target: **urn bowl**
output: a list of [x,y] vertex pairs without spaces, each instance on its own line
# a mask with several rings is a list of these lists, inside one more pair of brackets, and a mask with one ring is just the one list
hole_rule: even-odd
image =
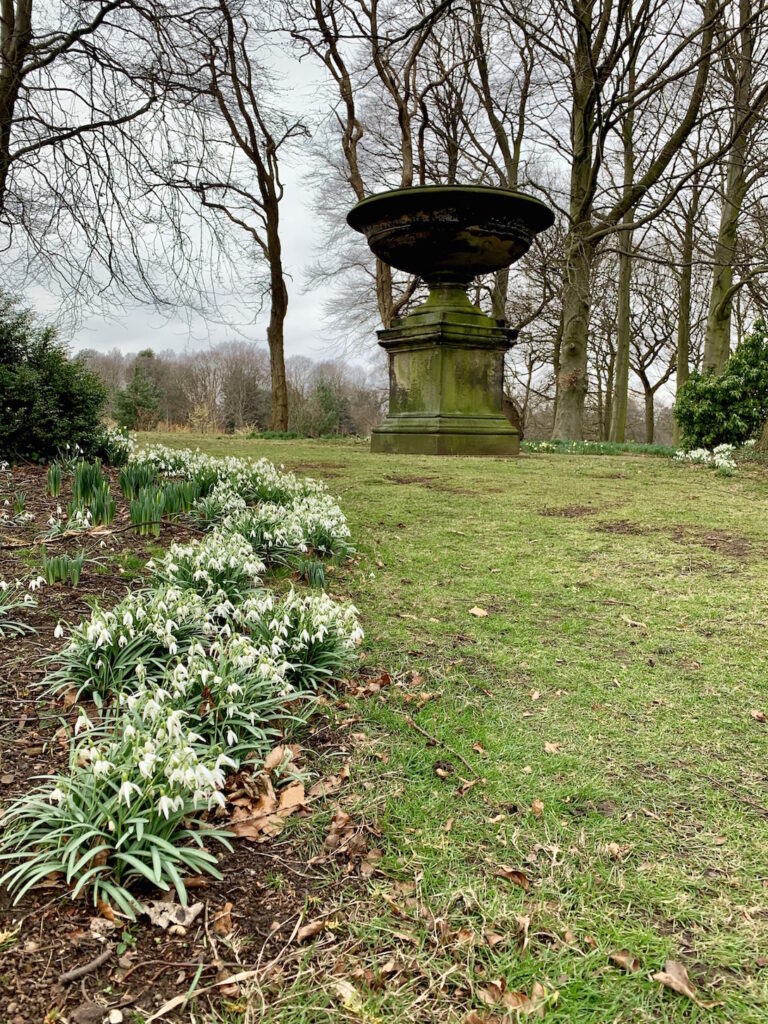
[[510,190],[483,186],[437,185],[394,190],[373,195],[361,201],[348,214],[347,221],[352,228],[364,234],[373,253],[387,264],[424,279],[429,284],[449,283],[468,284],[475,276],[508,267],[526,253],[535,235],[554,224],[554,214],[544,203],[530,196]]

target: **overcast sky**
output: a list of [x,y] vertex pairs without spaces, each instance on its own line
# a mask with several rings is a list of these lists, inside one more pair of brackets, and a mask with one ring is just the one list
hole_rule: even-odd
[[[289,306],[285,329],[285,355],[303,354],[318,359],[335,355],[333,339],[329,340],[322,318],[323,288],[319,286],[308,289],[306,272],[322,243],[311,207],[311,197],[303,180],[306,169],[302,157],[295,154],[280,165],[286,191],[281,206],[281,233],[285,268],[288,276]],[[159,315],[151,305],[129,307],[110,318],[95,316],[85,318],[73,331],[70,338],[72,350],[90,348],[105,352],[115,348],[128,353],[150,347],[157,351],[168,349],[180,350],[202,348],[243,335],[222,324],[207,323],[201,318],[191,320],[183,313],[171,318]],[[310,60],[299,62],[286,55],[277,61],[284,82],[279,101],[283,106],[296,112],[318,111],[317,95],[323,81],[322,71]],[[249,332],[250,340],[266,345],[267,310]],[[41,295],[38,308],[53,313],[57,305],[50,296]]]

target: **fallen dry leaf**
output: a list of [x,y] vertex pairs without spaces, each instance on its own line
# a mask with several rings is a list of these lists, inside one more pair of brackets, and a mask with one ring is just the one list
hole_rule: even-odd
[[476,994],[480,1001],[489,1006],[495,1006],[501,1003],[504,993],[504,980],[497,982],[491,982],[485,987],[476,989]]
[[544,746],[544,750],[546,754],[554,754],[559,753],[562,748],[562,744],[558,742],[545,742]]
[[525,890],[529,890],[530,882],[527,875],[521,870],[512,868],[505,865],[499,865],[496,874],[497,877],[503,878],[521,887]]
[[299,928],[296,937],[298,942],[302,942],[319,934],[328,928],[332,921],[326,917],[322,919],[317,919]]
[[353,985],[344,979],[338,979],[334,981],[333,988],[336,995],[346,1009],[355,1014],[360,1014],[363,1009],[363,1001],[359,994]]
[[615,842],[611,842],[606,845],[606,851],[611,859],[617,860],[623,862],[631,848],[630,844],[623,844],[621,845]]
[[751,717],[756,721],[762,723],[768,722],[768,717],[764,711],[754,709],[750,711]]
[[277,813],[281,816],[288,816],[304,804],[305,798],[305,789],[303,783],[299,782],[295,782],[290,784],[280,791],[280,796],[278,809]]
[[323,779],[318,781],[312,785],[306,795],[307,801],[320,799],[336,794],[342,787],[344,782],[348,780],[350,772],[348,764],[336,775],[331,775]]
[[383,856],[383,852],[379,849],[373,848],[366,852],[364,856],[361,858],[359,867],[360,873],[363,877],[371,877],[377,869],[380,862]]
[[203,902],[195,903],[187,907],[182,907],[181,905],[160,900],[150,900],[142,904],[142,913],[149,917],[151,923],[165,930],[172,926],[180,926],[187,929],[203,909]]
[[268,772],[273,770],[281,765],[285,759],[286,747],[283,745],[278,745],[271,750],[264,762],[264,770]]
[[630,617],[625,614],[621,616],[622,621],[628,626],[632,628],[641,628],[647,631],[647,626],[644,622],[631,619]]
[[227,902],[221,910],[214,915],[213,924],[214,933],[220,936],[227,936],[232,930],[233,926],[231,916],[231,912],[233,908],[233,903]]
[[446,822],[444,829],[445,832],[448,833],[452,830],[454,823],[455,819],[451,816]]
[[531,810],[534,815],[539,816],[543,813],[544,805],[543,801],[537,798],[532,802],[531,806]]
[[476,994],[480,1000],[488,1006],[501,1006],[506,1009],[515,1011],[517,1015],[535,1015],[539,1017],[544,1016],[547,999],[546,989],[538,982],[534,982],[530,996],[524,992],[506,990],[504,979],[493,981],[483,988],[477,989]]
[[631,954],[628,950],[620,950],[609,953],[609,959],[618,966],[631,973],[635,973],[641,970],[641,965],[639,959]]
[[689,998],[701,1008],[708,1009],[718,1004],[713,1002],[709,1003],[701,1001],[698,997],[689,979],[686,968],[679,962],[667,960],[663,971],[657,972],[652,975],[653,980],[674,991]]
[[97,908],[100,915],[108,921],[113,922],[116,920],[116,916],[111,906],[101,899],[97,899]]
[[480,783],[482,780],[478,779],[470,780],[466,780],[462,779],[460,785],[457,790],[457,794],[460,796],[464,796],[467,792]]
[[488,617],[488,611],[478,606],[475,606],[469,610],[469,614],[470,614],[476,617]]
[[529,932],[531,921],[530,917],[526,915],[515,915],[519,933],[519,945],[521,954],[525,952],[529,944]]

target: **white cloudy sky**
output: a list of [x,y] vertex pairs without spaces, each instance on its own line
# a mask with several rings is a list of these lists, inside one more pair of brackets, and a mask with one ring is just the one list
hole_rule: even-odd
[[[294,156],[280,168],[285,184],[285,195],[281,207],[283,257],[288,278],[289,308],[285,328],[286,355],[302,354],[317,358],[325,358],[335,355],[333,340],[329,340],[322,318],[322,286],[308,287],[306,272],[322,243],[311,208],[311,196],[307,193],[301,156]],[[111,317],[95,316],[86,317],[71,331],[69,341],[73,350],[88,348],[106,351],[116,348],[129,354],[151,346],[155,351],[197,349],[242,336],[223,324],[205,322],[202,318],[190,319],[184,311],[175,316],[159,315],[153,306],[136,306],[116,309]],[[318,88],[322,86],[322,74],[316,65],[306,60],[300,63],[287,55],[278,60],[283,84],[280,99],[285,108],[297,111],[317,110]],[[35,288],[35,305],[43,312],[55,313],[55,299]],[[266,314],[248,332],[250,339],[266,344]]]

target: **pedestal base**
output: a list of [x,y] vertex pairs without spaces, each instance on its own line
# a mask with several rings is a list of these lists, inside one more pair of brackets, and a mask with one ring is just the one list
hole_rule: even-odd
[[402,320],[395,320],[390,328],[379,331],[379,343],[388,352],[390,396],[388,417],[372,433],[372,452],[466,456],[515,456],[519,454],[519,432],[503,414],[503,359],[514,335],[502,321],[490,318],[470,303],[463,287],[456,285],[432,286],[428,300]]
[[509,457],[519,455],[519,437],[517,432],[504,417],[491,417],[468,421],[463,417],[439,416],[435,417],[389,417],[377,428],[373,430],[371,440],[371,451],[375,453],[492,457]]

